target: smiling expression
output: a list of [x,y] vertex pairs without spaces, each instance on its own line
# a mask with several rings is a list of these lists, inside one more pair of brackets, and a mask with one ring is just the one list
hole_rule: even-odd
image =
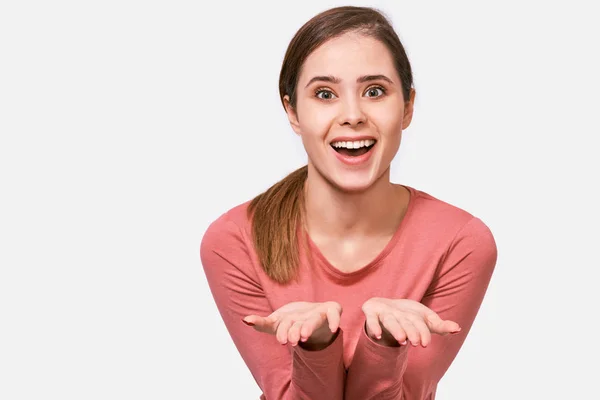
[[389,174],[389,167],[400,146],[402,132],[411,122],[415,93],[413,88],[407,103],[403,98],[401,81],[389,51],[383,43],[373,38],[355,33],[346,33],[323,44],[311,53],[303,64],[297,85],[295,109],[291,107],[287,95],[284,100],[290,122],[295,132],[301,137],[311,165],[319,176],[343,191],[364,191],[385,174]]

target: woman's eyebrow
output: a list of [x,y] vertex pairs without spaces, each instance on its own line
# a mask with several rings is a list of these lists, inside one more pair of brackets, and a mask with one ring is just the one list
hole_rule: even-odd
[[382,80],[386,81],[391,84],[393,84],[393,82],[391,79],[384,75],[378,74],[380,75],[370,75],[362,76],[357,79],[357,83],[362,83],[370,81],[378,80]]
[[[357,79],[357,83],[362,83],[370,81],[379,80],[383,80],[393,84],[392,80],[386,76],[381,74],[376,75],[368,75],[362,76]],[[318,81],[334,83],[336,84],[341,82],[341,79],[333,76],[315,76],[309,80],[306,86],[307,87],[314,82]]]
[[337,84],[338,83],[341,81],[340,79],[333,76],[316,76],[312,78],[311,78],[307,84],[305,88],[307,87],[314,82],[319,81],[335,83]]

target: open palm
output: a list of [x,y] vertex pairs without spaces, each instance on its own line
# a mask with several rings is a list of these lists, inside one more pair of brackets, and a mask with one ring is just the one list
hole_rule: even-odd
[[392,345],[399,343],[405,345],[408,339],[414,346],[420,344],[425,348],[431,341],[431,333],[444,336],[450,333],[457,333],[461,328],[455,321],[443,320],[433,311],[424,305],[416,301],[408,299],[371,298],[363,304],[362,310],[366,318],[366,327],[367,333],[371,338],[382,339]]
[[340,304],[332,301],[322,303],[302,302],[297,302],[289,303],[281,307],[266,317],[254,315],[247,316],[242,320],[246,323],[253,326],[257,331],[275,335],[279,343],[284,344],[289,343],[295,346],[299,341],[306,342],[310,344],[317,344],[328,343],[338,329],[342,312],[342,308]]

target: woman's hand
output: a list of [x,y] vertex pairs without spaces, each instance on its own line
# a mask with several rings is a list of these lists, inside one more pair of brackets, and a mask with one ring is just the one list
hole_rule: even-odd
[[385,345],[392,346],[405,345],[408,339],[415,347],[420,344],[425,348],[431,341],[431,332],[444,336],[450,333],[458,333],[461,329],[457,323],[449,320],[443,320],[434,312],[424,305],[414,300],[404,299],[371,298],[363,304],[362,310],[365,315],[367,333],[371,339],[379,341]]
[[336,302],[330,301],[321,303],[301,302],[295,302],[287,304],[278,309],[268,316],[264,317],[253,315],[246,316],[242,321],[248,325],[252,326],[258,331],[275,335],[278,342],[283,345],[289,343],[296,347],[299,341],[303,343],[302,347],[309,349],[318,349],[326,347],[331,343],[338,329],[342,312],[342,306]]

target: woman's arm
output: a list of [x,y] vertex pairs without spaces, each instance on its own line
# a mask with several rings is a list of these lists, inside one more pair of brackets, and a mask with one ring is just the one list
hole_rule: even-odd
[[496,264],[497,256],[496,243],[490,230],[482,221],[474,217],[457,234],[440,265],[435,277],[421,303],[439,315],[442,320],[450,320],[456,322],[462,329],[457,335],[450,334],[443,336],[432,334],[431,341],[426,348],[420,347],[412,348],[411,344],[399,347],[384,346],[371,339],[363,329],[357,345],[354,358],[348,372],[345,400],[366,400],[370,399],[387,400],[426,400],[436,389],[437,385],[458,353],[473,323],[482,302]]
[[201,260],[214,300],[234,343],[251,372],[254,378],[268,400],[290,400],[294,399],[333,400],[342,399],[345,374],[343,363],[343,332],[339,331],[333,342],[323,349],[313,351],[297,346],[281,346],[274,336],[256,331],[242,322],[242,318],[249,315],[258,315],[267,316],[273,312],[252,266],[252,262],[244,239],[238,226],[225,215],[210,225],[203,238],[200,249]]

